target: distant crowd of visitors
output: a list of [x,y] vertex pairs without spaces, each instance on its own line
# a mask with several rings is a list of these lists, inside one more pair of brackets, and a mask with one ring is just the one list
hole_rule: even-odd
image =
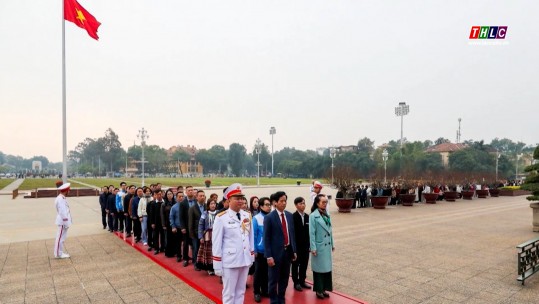
[[[459,184],[451,186],[444,184],[440,184],[418,183],[413,186],[406,186],[396,183],[392,183],[385,185],[380,184],[362,185],[357,185],[352,188],[355,195],[352,208],[363,208],[372,206],[370,199],[371,197],[382,196],[386,196],[390,197],[389,205],[394,205],[401,204],[401,200],[398,194],[415,194],[415,202],[419,203],[424,201],[423,193],[434,193],[438,194],[437,200],[444,200],[444,193],[452,191],[457,192],[457,197],[462,197],[461,192],[465,190],[488,190],[489,186],[485,184],[474,183],[464,186]],[[503,187],[507,185],[513,185],[511,182],[497,184],[496,187]],[[339,192],[337,194],[337,198],[345,196]]]

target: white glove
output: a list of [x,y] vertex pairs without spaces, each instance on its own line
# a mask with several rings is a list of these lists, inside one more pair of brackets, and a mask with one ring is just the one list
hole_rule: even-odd
[[214,272],[216,276],[222,277],[223,274],[222,269],[214,269]]

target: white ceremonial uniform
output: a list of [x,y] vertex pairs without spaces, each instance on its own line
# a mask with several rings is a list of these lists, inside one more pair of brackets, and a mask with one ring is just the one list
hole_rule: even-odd
[[57,231],[54,249],[54,256],[58,258],[62,256],[64,247],[64,242],[66,238],[68,228],[72,225],[72,220],[70,212],[68,203],[66,198],[62,193],[57,196],[55,201],[55,205],[57,213],[55,222],[58,228]]
[[240,218],[239,220],[235,211],[229,209],[220,213],[216,218],[213,226],[212,237],[212,244],[213,266],[214,270],[217,275],[222,275],[223,281],[222,304],[243,304],[249,267],[254,263],[254,236],[252,230],[252,219],[250,213],[240,210]]

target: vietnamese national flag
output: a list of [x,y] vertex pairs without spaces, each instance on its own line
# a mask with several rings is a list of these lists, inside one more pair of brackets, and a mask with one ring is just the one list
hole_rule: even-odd
[[70,21],[74,23],[79,27],[85,29],[90,36],[95,39],[98,40],[99,37],[97,35],[98,27],[102,24],[99,22],[75,0],[64,0],[64,16],[65,20]]

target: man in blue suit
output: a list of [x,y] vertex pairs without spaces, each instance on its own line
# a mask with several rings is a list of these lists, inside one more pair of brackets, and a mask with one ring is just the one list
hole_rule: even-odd
[[285,295],[289,280],[291,261],[296,261],[296,249],[294,225],[293,217],[291,213],[285,210],[287,202],[287,196],[284,192],[280,191],[272,195],[273,203],[275,206],[275,210],[268,214],[264,219],[264,243],[265,257],[267,258],[269,279],[269,292],[271,304],[281,304],[285,303]]

